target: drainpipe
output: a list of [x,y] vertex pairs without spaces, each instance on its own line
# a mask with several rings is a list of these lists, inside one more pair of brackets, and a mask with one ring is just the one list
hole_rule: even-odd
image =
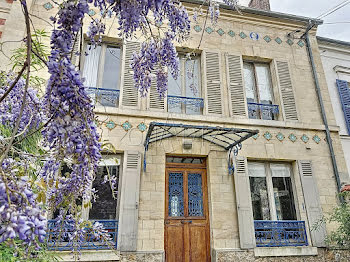
[[[333,169],[335,175],[337,187],[338,189],[338,193],[340,193],[341,188],[341,184],[337,165],[333,146],[329,128],[323,101],[319,82],[318,78],[315,64],[312,50],[308,32],[316,25],[313,23],[309,22],[308,28],[307,28],[305,33],[301,36],[305,40],[308,54],[312,68],[312,72],[315,84],[317,94],[321,110],[322,117],[325,128],[327,142],[331,156],[332,163]],[[339,197],[340,201],[343,202],[343,198]]]

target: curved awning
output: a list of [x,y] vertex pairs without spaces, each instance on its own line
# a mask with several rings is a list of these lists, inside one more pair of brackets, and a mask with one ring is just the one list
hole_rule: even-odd
[[[149,144],[154,142],[173,137],[195,138],[199,138],[210,142],[223,148],[227,150],[232,150],[235,146],[239,146],[242,142],[251,137],[258,134],[258,130],[243,129],[237,128],[231,128],[214,126],[189,125],[174,123],[169,123],[151,122],[144,142],[145,154],[147,152]],[[144,158],[144,165],[146,168],[146,155]]]

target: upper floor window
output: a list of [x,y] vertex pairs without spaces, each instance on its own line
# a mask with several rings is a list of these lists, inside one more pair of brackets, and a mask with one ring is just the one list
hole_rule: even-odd
[[86,53],[83,71],[83,76],[85,79],[85,85],[87,88],[95,103],[105,106],[112,106],[117,107],[119,103],[119,98],[121,62],[121,50],[118,45],[102,44],[95,47],[89,44],[86,47]]
[[248,62],[244,62],[244,76],[246,97],[248,106],[248,112],[249,118],[256,119],[273,120],[277,120],[278,106],[273,104],[272,84],[269,64],[263,63]]
[[199,55],[189,58],[184,55],[179,55],[180,63],[180,72],[179,77],[175,80],[169,72],[168,77],[168,112],[175,113],[180,113],[197,115],[202,114],[202,110],[204,102],[201,96],[201,90],[200,57]]
[[293,193],[293,189],[291,177],[291,168],[289,164],[279,163],[248,162],[248,169],[250,182],[250,186],[254,220],[295,220],[297,219]]

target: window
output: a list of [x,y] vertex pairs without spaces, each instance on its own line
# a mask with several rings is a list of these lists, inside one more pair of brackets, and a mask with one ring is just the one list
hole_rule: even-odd
[[278,106],[273,104],[273,97],[270,70],[269,64],[263,63],[248,62],[244,62],[244,76],[246,97],[248,105],[248,112],[249,118],[256,119],[273,120],[277,120]]
[[200,63],[200,57],[199,55],[189,58],[183,55],[179,55],[180,63],[180,72],[179,77],[175,80],[169,72],[168,77],[168,112],[175,113],[179,113],[190,114],[195,115],[202,114],[203,103],[203,99],[201,97],[201,86]]
[[118,107],[119,102],[119,98],[121,62],[121,48],[115,45],[102,44],[95,47],[88,44],[86,47],[86,54],[84,63],[83,74],[85,80],[84,84],[89,89],[89,93],[95,102],[100,105]]
[[248,162],[248,168],[253,211],[254,220],[295,220],[297,219],[294,201],[291,176],[291,169],[290,164],[278,163]]

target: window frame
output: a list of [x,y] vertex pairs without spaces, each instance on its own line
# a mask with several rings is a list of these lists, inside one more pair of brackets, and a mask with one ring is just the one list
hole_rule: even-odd
[[[169,94],[169,72],[168,75],[168,86],[167,95],[174,96],[179,96],[185,98],[203,99],[203,103],[204,102],[203,91],[203,84],[202,75],[203,77],[202,68],[202,54],[200,53],[191,54],[191,60],[195,60],[198,61],[198,94],[199,92],[198,97],[188,96],[186,94],[186,74],[185,70],[186,68],[186,61],[189,60],[187,57],[186,53],[180,52],[178,53],[179,61],[179,74],[178,78],[182,78],[180,79],[181,85],[181,95],[173,95]],[[203,115],[204,113],[204,107],[201,107],[198,114],[193,114],[187,113],[186,106],[186,104],[182,103],[181,104],[181,112],[173,112],[169,111],[169,104],[167,100],[166,107],[166,112],[175,114],[196,115]]]
[[[274,92],[274,86],[273,82],[272,71],[271,62],[267,62],[254,60],[250,59],[245,59],[243,58],[242,64],[243,74],[243,78],[244,76],[244,65],[247,64],[251,65],[253,68],[254,91],[254,100],[258,101],[253,103],[261,104],[260,94],[259,89],[256,65],[260,64],[261,65],[265,65],[268,69],[268,76],[270,84],[269,91],[270,91],[271,99],[271,105],[275,105],[276,101],[276,98]],[[244,93],[246,102],[248,108],[248,100],[246,90],[246,85],[245,80],[243,81],[244,87]],[[257,115],[259,120],[269,120],[267,119],[263,119],[263,115],[261,110],[260,109]],[[273,119],[270,120],[276,121],[279,118],[278,115],[274,114],[273,115]],[[248,112],[248,118],[251,119],[255,119],[253,118],[249,118],[249,109]]]
[[298,207],[298,200],[297,196],[296,183],[294,179],[295,176],[294,176],[292,164],[288,162],[279,162],[261,161],[257,161],[251,160],[253,161],[248,161],[248,172],[249,180],[250,182],[250,177],[255,177],[249,175],[249,163],[257,163],[264,164],[266,184],[267,189],[267,193],[269,205],[270,215],[270,220],[265,220],[268,221],[288,221],[286,220],[278,220],[277,216],[277,212],[274,194],[273,181],[272,173],[270,165],[273,164],[284,164],[288,167],[290,175],[291,187],[292,192],[293,196],[293,201],[296,218],[295,221],[296,221],[300,220],[300,213]]

